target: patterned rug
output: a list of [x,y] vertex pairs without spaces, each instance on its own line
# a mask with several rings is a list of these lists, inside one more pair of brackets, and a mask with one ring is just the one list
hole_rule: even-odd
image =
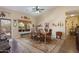
[[[24,44],[25,45],[29,45],[29,48],[32,47],[36,49],[44,52],[45,53],[49,53],[58,51],[56,50],[58,49],[59,51],[59,48],[56,47],[60,47],[62,42],[62,40],[53,40],[49,43],[40,42],[32,40],[33,39],[27,39],[23,38],[21,39]],[[33,51],[35,49],[29,49]],[[39,51],[36,52],[39,53]]]
[[62,40],[52,40],[51,42],[46,44],[47,43],[38,43],[34,41],[32,44],[32,46],[43,51],[43,52],[47,53],[55,49],[57,46],[58,45],[60,44]]

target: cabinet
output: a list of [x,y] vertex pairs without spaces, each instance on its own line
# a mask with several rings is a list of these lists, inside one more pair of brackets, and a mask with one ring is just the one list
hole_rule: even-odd
[[31,25],[31,21],[23,20],[19,20],[18,27],[19,35],[20,33],[21,37],[25,37],[28,36],[26,35],[30,33]]

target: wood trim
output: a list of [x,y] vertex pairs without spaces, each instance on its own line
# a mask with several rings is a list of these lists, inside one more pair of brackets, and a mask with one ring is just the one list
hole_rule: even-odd
[[27,20],[17,20],[20,22],[29,23],[33,23],[31,21]]

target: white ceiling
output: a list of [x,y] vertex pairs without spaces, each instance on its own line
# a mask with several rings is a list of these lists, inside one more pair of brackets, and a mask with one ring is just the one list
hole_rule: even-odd
[[39,6],[39,8],[44,9],[46,9],[41,12],[42,13],[37,14],[34,12],[33,12],[32,8],[35,6],[1,6],[4,8],[11,10],[17,11],[29,14],[29,15],[36,16],[40,15],[50,10],[50,9],[54,9],[56,7],[54,6]]

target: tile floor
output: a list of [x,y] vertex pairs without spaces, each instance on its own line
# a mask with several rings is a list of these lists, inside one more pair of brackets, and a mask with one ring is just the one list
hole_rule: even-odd
[[74,36],[68,36],[61,47],[59,51],[61,53],[77,53],[76,44],[76,40]]
[[23,38],[17,39],[16,40],[12,39],[10,41],[11,50],[10,53],[70,53],[77,52],[75,42],[75,38],[73,37],[67,37],[66,39],[58,40],[53,40],[49,43],[48,44],[42,43],[37,42],[30,39]]

